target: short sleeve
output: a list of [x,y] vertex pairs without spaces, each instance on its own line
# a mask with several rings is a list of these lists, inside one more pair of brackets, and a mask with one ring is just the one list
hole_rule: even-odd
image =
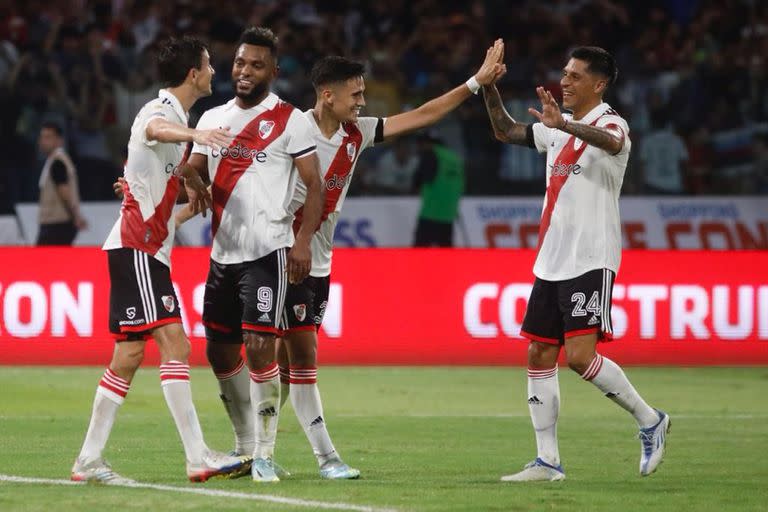
[[383,118],[369,117],[360,117],[357,123],[363,137],[362,145],[362,149],[373,146],[375,144],[383,141],[383,134],[384,120]]
[[547,151],[552,139],[552,129],[548,128],[542,123],[535,123],[531,125],[533,136],[533,140],[536,150],[540,153],[544,153]]
[[597,120],[596,127],[615,129],[620,130],[624,138],[625,142],[621,150],[614,156],[623,155],[629,152],[630,148],[630,145],[626,143],[629,136],[629,127],[626,121],[621,117],[614,115],[604,115]]
[[310,154],[316,150],[316,144],[312,132],[312,128],[305,115],[298,110],[294,110],[290,116],[286,128],[286,133],[288,137],[286,152],[295,159]]
[[147,137],[146,130],[149,123],[155,119],[159,118],[171,121],[177,117],[170,100],[158,98],[144,106],[145,112],[143,112],[144,118],[141,125],[141,141],[147,146],[153,146],[157,144],[158,140],[148,140]]

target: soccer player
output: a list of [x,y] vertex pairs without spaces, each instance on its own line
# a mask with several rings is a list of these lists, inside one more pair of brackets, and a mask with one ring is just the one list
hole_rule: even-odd
[[[233,143],[220,149],[208,148],[195,143],[187,165],[201,174],[208,172],[212,185],[212,224],[213,246],[204,299],[203,322],[206,328],[207,356],[220,385],[221,395],[236,434],[235,454],[253,454],[252,477],[255,482],[275,482],[282,471],[273,460],[280,396],[275,344],[289,283],[299,283],[309,274],[312,260],[309,243],[320,221],[323,199],[316,146],[308,120],[302,113],[269,91],[277,72],[277,39],[268,28],[249,28],[241,35],[232,70],[235,98],[224,105],[205,111],[198,124],[198,130],[229,126],[236,134]],[[295,234],[292,229],[293,215],[288,209],[297,181],[296,169],[307,189],[303,222]],[[243,342],[246,348],[247,370],[240,353]]]
[[[356,479],[360,472],[341,461],[326,428],[317,381],[317,331],[320,327],[327,303],[330,283],[333,235],[360,153],[375,144],[433,124],[457,107],[483,85],[489,84],[505,71],[500,61],[503,48],[500,39],[487,52],[485,61],[476,74],[463,84],[413,110],[386,118],[358,117],[365,104],[364,65],[342,57],[332,56],[320,59],[313,67],[311,79],[316,92],[316,105],[304,113],[313,128],[323,174],[322,179],[326,194],[321,225],[312,240],[312,267],[309,278],[300,283],[289,286],[285,312],[286,329],[282,339],[280,361],[284,393],[290,392],[292,405],[317,458],[321,477],[329,479]],[[299,182],[291,207],[296,217],[296,228],[304,215],[305,184]]]
[[[490,83],[506,71],[500,60],[504,46],[499,39],[488,51],[485,61],[476,75],[460,86],[412,111],[386,118],[358,117],[364,104],[364,65],[341,57],[326,57],[316,63],[311,74],[317,98],[315,107],[304,114],[311,126],[320,160],[325,196],[321,225],[312,239],[312,266],[309,278],[289,286],[284,315],[285,328],[279,352],[282,401],[290,394],[293,407],[317,458],[321,477],[327,479],[353,479],[359,477],[360,472],[344,463],[334,447],[326,428],[317,382],[317,331],[321,324],[328,298],[334,231],[360,152],[376,143],[433,124],[485,85]],[[241,364],[223,372],[217,372],[222,388],[222,396],[236,433],[236,453],[244,453],[250,441],[242,419],[250,417],[251,406],[247,399],[246,380],[238,376],[242,371]],[[310,189],[305,180],[300,180],[289,209],[295,213],[294,230],[305,225]],[[276,470],[275,479],[289,474],[271,460],[271,467]],[[181,223],[194,214],[186,208],[176,218]]]
[[612,340],[611,311],[611,294],[621,255],[621,236],[618,199],[631,147],[628,124],[603,99],[606,89],[615,83],[617,76],[615,61],[609,53],[599,47],[579,47],[572,52],[562,74],[563,106],[573,114],[563,114],[550,91],[538,86],[537,93],[542,105],[542,113],[532,108],[528,111],[540,121],[531,125],[517,122],[508,115],[494,84],[483,87],[486,105],[497,140],[507,143],[525,145],[547,153],[547,187],[539,233],[538,252],[533,271],[536,276],[521,331],[530,341],[528,353],[528,403],[537,442],[538,456],[519,473],[502,477],[503,481],[552,481],[566,478],[560,460],[556,431],[560,400],[559,393],[557,357],[564,345],[569,367],[631,414],[639,425],[641,446],[640,472],[644,477],[655,471],[662,460],[670,419],[668,415],[649,406],[638,393],[617,364],[596,352],[596,342]]
[[191,37],[171,41],[161,49],[158,59],[160,77],[168,88],[159,90],[159,96],[144,106],[135,119],[128,145],[128,157],[125,167],[121,213],[102,249],[107,250],[110,281],[110,330],[117,341],[113,357],[97,388],[90,424],[81,450],[72,469],[71,480],[123,485],[134,481],[116,474],[101,456],[116,416],[128,392],[133,378],[143,358],[146,339],[152,337],[157,342],[161,356],[160,377],[163,393],[176,425],[185,451],[187,475],[191,481],[202,482],[213,476],[238,472],[250,462],[244,458],[230,456],[210,450],[205,443],[191,395],[188,358],[190,345],[181,325],[179,306],[170,277],[170,256],[175,227],[171,213],[184,177],[184,185],[196,212],[210,205],[210,197],[198,174],[179,168],[184,159],[185,142],[215,147],[226,146],[231,139],[226,129],[198,130],[187,128],[187,112],[197,99],[211,94],[211,81],[214,70],[210,65],[208,51],[202,42]]

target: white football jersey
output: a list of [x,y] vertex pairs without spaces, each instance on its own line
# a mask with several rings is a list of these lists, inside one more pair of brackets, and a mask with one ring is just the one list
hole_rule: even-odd
[[222,265],[256,260],[280,248],[292,246],[294,239],[292,228],[293,215],[288,209],[297,180],[298,173],[293,160],[315,152],[315,143],[306,116],[271,92],[260,104],[248,109],[239,108],[234,99],[224,105],[205,111],[198,124],[198,129],[227,128],[236,135],[229,147],[218,150],[195,144],[192,151],[206,155],[212,188],[213,211],[212,216],[212,233],[213,243],[211,258]]
[[[360,154],[363,150],[374,145],[378,130],[380,139],[383,135],[383,119],[372,117],[360,117],[356,123],[343,123],[330,139],[326,138],[319,129],[312,109],[304,113],[312,128],[319,160],[322,184],[325,188],[325,199],[321,224],[311,241],[312,263],[311,276],[321,277],[330,275],[334,231]],[[297,232],[301,223],[302,215],[307,189],[302,180],[298,180],[290,209],[296,216],[294,227]]]
[[132,126],[128,147],[128,156],[124,170],[125,184],[123,190],[124,196],[119,217],[103,245],[103,249],[132,248],[145,252],[170,267],[170,255],[174,237],[175,226],[172,213],[180,187],[178,168],[186,159],[187,142],[163,143],[154,140],[149,142],[146,137],[146,127],[150,120],[161,118],[187,127],[188,115],[174,95],[163,88],[156,98],[145,105],[138,113]]
[[[577,277],[591,270],[606,268],[617,274],[621,258],[621,227],[618,201],[631,147],[628,124],[607,104],[602,102],[577,122],[602,127],[616,127],[624,133],[624,146],[618,154],[612,155],[560,130],[548,128],[541,123],[532,125],[535,145],[538,151],[547,153],[547,188],[540,225],[537,258],[533,269],[536,276],[547,281],[561,281]],[[568,121],[572,120],[572,116],[565,114]]]

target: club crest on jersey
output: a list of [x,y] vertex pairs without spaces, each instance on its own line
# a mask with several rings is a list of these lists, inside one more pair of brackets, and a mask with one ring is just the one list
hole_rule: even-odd
[[346,147],[347,155],[350,161],[354,161],[354,158],[357,150],[355,142],[351,142],[346,145]]
[[162,302],[165,309],[170,313],[174,312],[175,306],[175,301],[173,296],[169,295],[166,295],[161,297]]
[[298,321],[304,321],[306,317],[306,305],[304,304],[293,305],[294,314]]
[[136,307],[128,307],[126,310],[126,316],[131,320],[135,318],[136,312]]
[[266,139],[271,133],[275,125],[275,122],[271,120],[261,120],[258,129],[259,135],[262,139]]

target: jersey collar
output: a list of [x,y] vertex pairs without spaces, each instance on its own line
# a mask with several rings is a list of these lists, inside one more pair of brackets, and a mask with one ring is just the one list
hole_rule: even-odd
[[177,97],[166,89],[160,89],[158,95],[159,98],[168,99],[171,103],[174,110],[185,123],[189,121],[188,113],[184,111],[183,107]]
[[[314,109],[308,109],[305,113],[305,117],[307,117],[310,122],[315,130],[322,136],[322,133],[316,119],[314,115]],[[344,128],[344,123],[340,123],[338,129],[334,135],[337,135],[342,138],[348,137],[348,134]]]
[[[248,109],[240,109],[243,110],[254,110],[252,109],[270,110],[274,109],[278,102],[279,98],[274,92],[270,92],[265,98],[262,102]],[[239,108],[236,103],[236,98],[233,98],[227,102],[226,107],[227,109],[234,108]]]
[[604,102],[602,102],[596,106],[590,111],[581,119],[577,122],[585,124],[591,124],[601,116],[607,111],[611,109],[610,105]]

